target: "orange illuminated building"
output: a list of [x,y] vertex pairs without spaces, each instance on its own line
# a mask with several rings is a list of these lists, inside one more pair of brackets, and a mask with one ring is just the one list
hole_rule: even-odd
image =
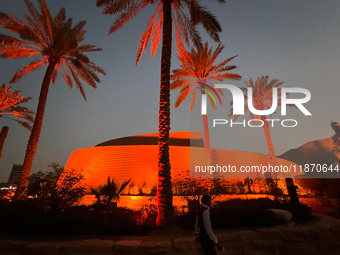
[[[137,187],[144,187],[144,193],[148,194],[157,183],[158,146],[157,133],[148,134],[125,137],[112,140],[99,144],[93,147],[77,150],[72,153],[64,169],[75,169],[83,173],[85,177],[85,183],[91,187],[96,187],[105,183],[109,176],[119,183],[131,179],[131,183]],[[190,169],[190,159],[195,161],[199,165],[232,165],[239,169],[243,165],[263,165],[268,164],[268,156],[261,154],[247,152],[216,149],[205,149],[202,136],[199,132],[171,132],[169,139],[171,170],[172,177],[176,177]],[[257,177],[248,173],[242,176],[238,173],[233,174],[229,174],[227,178],[236,178]],[[289,161],[277,158],[278,164],[288,165],[295,164]],[[203,173],[199,177],[205,177],[210,174]],[[135,194],[135,192],[130,190],[131,194]],[[217,174],[213,177],[220,177]]]

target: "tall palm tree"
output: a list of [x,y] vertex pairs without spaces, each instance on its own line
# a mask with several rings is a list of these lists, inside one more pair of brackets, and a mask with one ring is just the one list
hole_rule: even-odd
[[12,115],[12,116],[28,120],[28,122],[23,121],[11,118],[10,119],[15,121],[17,122],[24,127],[29,130],[31,130],[31,127],[30,122],[34,122],[34,112],[29,110],[25,107],[19,106],[21,104],[26,102],[32,98],[28,97],[20,96],[21,92],[22,91],[16,91],[12,92],[12,88],[10,86],[8,87],[4,84],[3,83],[0,87],[0,117],[4,117],[9,118],[8,115]]
[[83,80],[95,89],[96,83],[100,81],[96,73],[97,72],[105,74],[104,70],[94,64],[84,53],[102,50],[93,45],[79,44],[84,40],[84,36],[86,32],[83,28],[86,22],[82,21],[73,26],[71,17],[66,20],[65,9],[61,8],[55,17],[53,18],[44,0],[38,0],[41,10],[40,14],[30,0],[24,0],[32,17],[25,15],[26,24],[12,15],[4,13],[0,13],[0,25],[4,28],[19,36],[21,40],[7,35],[0,34],[0,56],[4,58],[18,58],[34,56],[43,56],[42,60],[39,59],[35,60],[27,66],[22,67],[12,78],[10,82],[16,82],[29,73],[41,67],[48,65],[42,82],[36,116],[26,150],[22,171],[19,180],[15,199],[23,196],[25,188],[27,187],[33,161],[38,145],[50,83],[55,83],[59,68],[68,86],[72,89],[73,85],[72,78],[86,101],[85,93],[80,80]]
[[[191,112],[195,104],[198,92],[199,91],[204,95],[206,90],[213,94],[212,88],[213,87],[211,83],[215,81],[223,81],[224,79],[237,80],[241,79],[240,75],[228,72],[236,68],[236,65],[226,65],[237,55],[227,59],[215,65],[215,61],[224,48],[224,46],[220,44],[213,52],[212,47],[208,48],[208,43],[206,42],[203,48],[197,48],[199,49],[191,48],[191,53],[186,53],[186,59],[181,58],[181,68],[172,71],[170,89],[180,89],[179,95],[175,104],[176,109],[187,97],[191,91],[193,91],[189,110]],[[202,115],[203,124],[204,144],[206,148],[210,148],[210,140],[207,115]],[[215,103],[211,97],[209,97],[212,108],[216,109]],[[224,95],[222,89],[215,89],[220,95]],[[205,90],[198,89],[203,87]]]
[[[146,49],[152,36],[151,49],[152,57],[154,55],[158,46],[162,40],[161,65],[160,98],[159,107],[159,133],[158,142],[159,148],[158,159],[158,188],[157,193],[158,215],[156,221],[157,226],[169,226],[173,224],[173,213],[172,198],[171,177],[168,140],[170,128],[170,83],[171,61],[172,37],[172,30],[174,26],[176,37],[176,44],[179,54],[179,58],[185,58],[183,39],[188,45],[190,37],[196,47],[202,47],[201,39],[195,25],[201,24],[208,33],[215,41],[219,41],[218,33],[221,32],[220,24],[210,12],[196,0],[96,0],[97,6],[105,6],[104,14],[120,14],[114,22],[110,29],[109,33],[113,33],[138,14],[143,8],[154,3],[157,7],[155,12],[149,20],[147,30],[142,34],[136,58],[137,65],[142,53]],[[226,0],[216,0],[222,4]],[[183,11],[186,9],[190,12],[188,14]]]
[[[10,86],[8,88],[4,83],[0,87],[0,117],[8,118],[17,122],[24,127],[29,130],[31,130],[31,126],[29,122],[34,122],[33,112],[29,110],[25,107],[19,106],[21,104],[26,102],[32,98],[28,97],[24,97],[20,95],[21,91],[10,92],[13,90]],[[0,159],[2,155],[2,150],[8,133],[9,127],[5,126],[1,128],[0,137]],[[15,119],[8,117],[6,117],[10,115],[28,120],[28,122]]]
[[[252,79],[249,79],[249,82],[245,82],[247,87],[241,88],[245,97],[245,111],[249,110],[248,107],[248,97],[247,88],[252,88],[253,93],[252,98],[253,105],[255,109],[260,110],[265,110],[271,108],[272,102],[273,88],[279,88],[283,83],[276,79],[271,80],[268,84],[268,76],[257,77],[255,84]],[[276,156],[270,133],[270,129],[269,124],[265,115],[258,116],[253,114],[250,112],[250,118],[254,120],[253,122],[263,124],[262,126],[263,128],[271,163],[275,165],[277,163]],[[278,100],[277,105],[280,106],[281,104],[281,92],[282,91],[278,90]],[[233,108],[230,109],[229,117],[233,116]],[[236,115],[233,120],[236,120],[240,115]],[[287,105],[293,107],[296,105]]]

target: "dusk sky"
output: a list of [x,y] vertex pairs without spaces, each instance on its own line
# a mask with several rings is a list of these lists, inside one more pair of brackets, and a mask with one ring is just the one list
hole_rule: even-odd
[[[304,116],[298,109],[289,109],[286,118],[298,120],[298,126],[294,128],[273,127],[271,133],[276,154],[280,155],[290,149],[298,147],[309,141],[332,137],[333,133],[329,121],[340,121],[340,0],[283,0],[279,1],[267,0],[231,0],[224,4],[205,0],[201,1],[212,13],[216,15],[222,26],[221,41],[225,46],[217,62],[235,55],[240,55],[229,63],[237,66],[234,72],[242,76],[242,81],[224,81],[227,83],[245,87],[245,80],[254,79],[264,75],[283,81],[285,86],[302,87],[311,91],[312,99],[305,105],[313,116]],[[155,10],[155,6],[149,6],[120,30],[108,36],[109,28],[116,16],[102,15],[102,9],[95,6],[95,0],[46,0],[53,17],[62,5],[66,8],[66,17],[72,17],[75,23],[83,20],[87,21],[85,28],[87,32],[84,43],[93,44],[104,50],[87,54],[91,60],[107,72],[106,76],[100,76],[101,82],[96,90],[84,84],[87,103],[76,88],[70,89],[60,75],[56,83],[51,86],[47,102],[43,127],[32,171],[45,170],[50,161],[65,165],[72,151],[92,146],[111,139],[139,134],[154,133],[158,131],[158,114],[160,67],[160,47],[152,60],[149,46],[136,67],[135,61],[140,35],[146,28],[148,20]],[[210,143],[212,148],[246,151],[267,154],[267,148],[262,128],[225,128],[225,136],[222,140],[214,136]],[[22,164],[29,135],[28,131],[14,122],[1,118],[1,126],[9,125],[9,133],[4,146],[3,155],[0,161],[0,182],[6,182],[13,164]],[[171,131],[203,130],[200,114],[200,100],[196,102],[195,109],[189,114],[190,96],[177,110],[173,107],[179,91],[171,91]],[[22,91],[22,95],[33,97],[25,106],[35,111],[45,68],[41,68],[12,85],[13,89]],[[33,61],[35,57],[22,59],[0,59],[0,84],[5,83],[9,86],[9,80],[20,67]],[[23,14],[29,14],[23,0],[0,0],[0,11],[14,15],[23,21]],[[224,104],[217,111],[220,117],[228,118],[231,98],[230,93],[225,93]],[[177,53],[174,45],[172,59],[172,69],[179,68],[179,62],[176,57]],[[215,48],[218,44],[213,42],[200,28],[202,38]],[[0,33],[14,35],[1,28]],[[208,113],[213,110],[208,107]]]

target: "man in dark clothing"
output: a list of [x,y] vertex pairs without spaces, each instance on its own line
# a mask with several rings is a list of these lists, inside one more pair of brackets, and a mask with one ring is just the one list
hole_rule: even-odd
[[201,200],[202,207],[201,208],[198,214],[196,219],[195,230],[196,233],[199,234],[198,239],[205,255],[215,255],[216,253],[215,247],[216,245],[217,249],[221,251],[225,249],[219,244],[217,239],[213,232],[211,227],[210,216],[211,197],[207,195],[204,195]]

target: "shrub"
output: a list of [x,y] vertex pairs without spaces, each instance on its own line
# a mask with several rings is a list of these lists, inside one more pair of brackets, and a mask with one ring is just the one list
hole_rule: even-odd
[[91,187],[90,190],[93,195],[95,195],[96,199],[97,199],[96,203],[96,207],[99,208],[110,211],[110,210],[114,210],[117,206],[117,202],[120,198],[120,196],[124,190],[130,182],[130,179],[126,181],[123,182],[120,186],[116,183],[114,179],[110,177],[108,177],[106,184],[98,186],[99,187]]
[[[293,220],[298,222],[312,220],[311,209],[305,205],[295,205],[289,202],[274,201],[267,198],[265,199],[250,199],[248,200],[234,199],[226,201],[218,202],[211,208],[211,221],[213,229],[224,229],[245,227],[264,226],[273,226],[281,223],[281,221],[277,220],[272,212],[266,209],[281,209],[290,211],[293,215]],[[197,213],[188,211],[190,212],[178,216],[176,221],[177,225],[187,230],[193,230]]]
[[340,196],[340,179],[333,179],[327,178],[329,179],[311,178],[302,178],[298,179],[295,179],[298,185],[299,185],[303,188],[310,191],[310,194],[315,197],[320,197],[325,196],[329,198],[339,198]]
[[24,201],[16,201],[12,202],[0,201],[0,231],[9,234],[17,236],[39,236],[43,237],[54,236],[85,235],[138,235],[140,232],[140,225],[139,227],[136,220],[140,215],[140,213],[126,208],[118,208],[112,212],[103,213],[92,210],[88,207],[84,206],[75,206],[63,211],[46,211],[37,204],[35,200],[28,200]]
[[28,197],[35,200],[35,203],[39,203],[47,210],[60,210],[62,211],[72,206],[76,202],[77,202],[85,195],[85,191],[84,176],[75,169],[65,169],[59,165],[55,163],[51,163],[50,167],[52,168],[52,171],[43,172],[41,171],[32,175],[31,176],[29,181],[28,190]]

